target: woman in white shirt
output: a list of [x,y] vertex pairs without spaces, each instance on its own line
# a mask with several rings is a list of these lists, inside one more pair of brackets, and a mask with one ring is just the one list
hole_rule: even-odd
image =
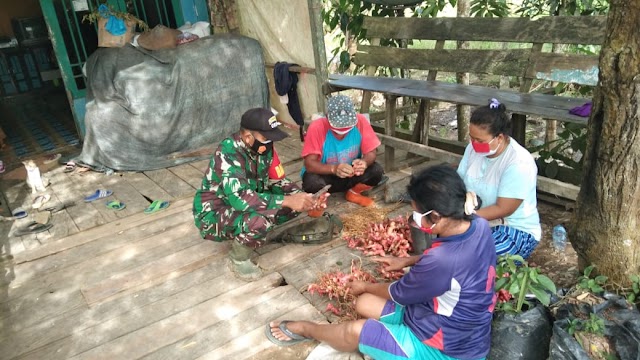
[[507,254],[521,255],[525,259],[529,257],[539,242],[541,233],[536,194],[537,168],[534,160],[530,153],[509,135],[510,121],[505,105],[492,98],[489,104],[475,109],[471,116],[469,130],[470,142],[458,167],[457,171],[464,181],[469,191],[475,192],[482,201],[482,208],[476,211],[478,215],[490,221],[498,255]]

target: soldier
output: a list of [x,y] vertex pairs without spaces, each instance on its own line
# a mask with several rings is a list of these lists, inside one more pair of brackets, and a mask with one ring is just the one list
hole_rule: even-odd
[[233,240],[229,256],[232,270],[237,277],[246,280],[255,280],[262,275],[261,269],[250,260],[253,249],[264,245],[266,233],[275,226],[294,218],[302,211],[316,210],[326,206],[326,196],[319,201],[314,201],[311,194],[304,193],[297,185],[286,178],[272,143],[283,139],[289,135],[278,128],[281,124],[269,109],[253,108],[244,113],[241,119],[240,131],[223,140],[211,158],[200,189],[195,194],[193,207],[194,221],[204,239],[216,241]]

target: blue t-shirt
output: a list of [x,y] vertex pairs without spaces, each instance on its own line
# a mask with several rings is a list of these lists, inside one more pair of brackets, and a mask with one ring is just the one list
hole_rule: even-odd
[[484,207],[496,204],[498,197],[519,199],[523,200],[519,207],[510,215],[505,218],[507,225],[530,234],[539,241],[541,237],[541,229],[537,203],[536,185],[537,181],[537,167],[530,153],[512,138],[511,138],[507,147],[499,156],[492,158],[477,154],[469,143],[456,172],[462,177],[468,190],[476,193],[482,200],[482,206]]
[[445,238],[434,239],[433,244],[420,259],[401,279],[391,284],[389,291],[393,301],[406,307],[404,321],[423,343],[438,349],[448,356],[460,359],[481,359],[489,354],[492,315],[496,299],[494,289],[496,258],[496,249],[488,222],[484,219],[474,216],[469,229],[462,234]]

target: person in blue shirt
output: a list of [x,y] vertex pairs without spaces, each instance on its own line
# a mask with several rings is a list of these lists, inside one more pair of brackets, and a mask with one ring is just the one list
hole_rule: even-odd
[[[376,150],[381,143],[369,122],[364,115],[356,113],[354,106],[350,98],[344,95],[337,95],[328,99],[326,118],[320,118],[313,121],[308,128],[301,155],[304,160],[304,166],[301,172],[303,191],[310,193],[314,193],[327,185],[331,185],[330,193],[345,192],[345,200],[364,206],[370,206],[374,204],[374,200],[362,194],[382,182],[384,170],[382,166],[376,162]],[[315,213],[310,211],[310,215],[321,215],[323,210],[319,209]]]
[[427,169],[412,178],[408,189],[412,199],[413,219],[419,228],[428,233],[437,234],[432,246],[421,255],[400,258],[394,257],[377,258],[389,271],[411,267],[400,280],[390,283],[370,283],[355,281],[348,283],[351,292],[358,296],[355,309],[363,319],[336,324],[320,324],[304,321],[273,321],[266,325],[265,334],[272,342],[283,346],[313,339],[324,342],[340,351],[351,352],[357,350],[376,359],[459,359],[468,360],[485,359],[489,352],[492,315],[496,301],[494,289],[496,258],[495,248],[488,222],[474,214],[464,183],[454,169],[444,164]]
[[482,199],[482,208],[477,211],[478,215],[490,221],[498,255],[507,254],[520,255],[525,259],[529,257],[538,244],[541,237],[541,229],[536,196],[537,167],[530,153],[507,134],[510,127],[510,119],[507,114],[505,105],[493,98],[488,105],[475,109],[472,113],[469,127],[470,143],[466,148],[462,159],[457,169],[458,173],[463,179],[467,188]]

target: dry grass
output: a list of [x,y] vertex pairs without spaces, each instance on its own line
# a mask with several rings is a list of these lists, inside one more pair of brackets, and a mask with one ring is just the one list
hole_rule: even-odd
[[405,205],[400,203],[382,207],[375,206],[369,207],[362,207],[348,214],[341,217],[342,221],[344,225],[342,235],[344,237],[360,236],[365,233],[370,224],[382,222],[386,219],[388,214]]

